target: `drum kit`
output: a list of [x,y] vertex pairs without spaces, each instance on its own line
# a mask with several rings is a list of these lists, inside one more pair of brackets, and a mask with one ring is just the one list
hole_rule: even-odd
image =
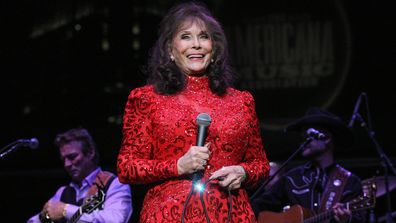
[[[365,182],[375,182],[377,188],[376,192],[376,196],[377,198],[382,196],[386,194],[386,184],[385,177],[383,176],[377,176],[379,177],[375,177],[363,180],[362,183],[363,185],[367,183]],[[389,192],[395,189],[396,187],[396,176],[388,176],[388,190]]]
[[[374,197],[378,198],[383,196],[386,195],[387,192],[386,187],[386,180],[385,176],[377,176],[375,177],[369,178],[362,181],[362,185],[366,185],[371,183],[375,183],[376,185],[376,196]],[[388,192],[389,194],[392,190],[396,189],[396,176],[389,176],[387,177],[388,185]],[[377,222],[385,222],[386,220],[386,216],[382,216],[377,219]],[[395,211],[391,213],[392,217],[392,218],[396,217],[396,211]],[[363,188],[363,192],[365,193],[365,188]]]

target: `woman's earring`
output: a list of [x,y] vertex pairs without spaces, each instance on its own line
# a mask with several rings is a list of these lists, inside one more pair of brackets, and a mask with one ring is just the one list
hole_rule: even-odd
[[212,64],[214,61],[214,59],[212,57],[210,61],[211,61]]
[[170,55],[170,58],[172,62],[176,60],[175,59],[173,55]]

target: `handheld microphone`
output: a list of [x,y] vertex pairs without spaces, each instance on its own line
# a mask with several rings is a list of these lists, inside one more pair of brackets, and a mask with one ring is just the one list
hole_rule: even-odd
[[325,138],[325,134],[324,134],[321,132],[313,128],[308,128],[306,132],[307,136],[311,137],[315,139],[320,140]]
[[208,114],[204,113],[201,113],[197,116],[196,121],[198,126],[198,130],[197,134],[196,143],[197,146],[204,146],[204,144],[207,132],[207,128],[211,123],[211,118]]
[[37,138],[33,138],[29,139],[21,139],[17,140],[17,144],[19,144],[21,146],[29,147],[31,149],[37,149],[39,145],[39,142]]
[[355,105],[354,110],[351,117],[350,121],[348,125],[349,128],[352,128],[356,119],[359,114],[358,115],[358,110],[359,110],[362,98],[362,95],[365,93],[361,93],[358,98]]
[[[204,113],[200,113],[197,117],[196,120],[198,127],[196,142],[196,145],[199,146],[204,146],[205,141],[207,134],[207,129],[209,125],[210,125],[212,120],[210,116],[208,114]],[[193,177],[193,181],[195,181],[197,180],[201,177],[202,173],[196,172]]]

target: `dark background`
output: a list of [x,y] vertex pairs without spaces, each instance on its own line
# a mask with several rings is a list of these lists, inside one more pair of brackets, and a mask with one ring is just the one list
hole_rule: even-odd
[[[121,120],[124,106],[130,90],[145,83],[145,77],[141,70],[146,61],[148,52],[156,37],[158,23],[166,11],[176,1],[131,1],[127,2],[109,1],[4,1],[0,2],[1,26],[0,66],[1,80],[1,124],[0,147],[18,139],[37,137],[41,143],[37,150],[21,149],[10,154],[0,160],[1,194],[0,209],[3,222],[24,222],[31,216],[41,210],[42,206],[61,184],[66,183],[68,179],[62,168],[52,141],[57,133],[79,126],[86,127],[92,134],[100,150],[103,168],[114,171],[121,138]],[[350,118],[357,98],[362,91],[368,95],[370,112],[363,108],[362,115],[366,118],[371,117],[376,140],[394,164],[396,160],[396,150],[393,142],[396,110],[394,84],[396,53],[394,29],[396,25],[394,1],[342,1],[350,23],[352,42],[352,55],[350,68],[344,85],[340,93],[328,109],[342,117],[347,122]],[[338,161],[363,179],[384,174],[376,149],[364,130],[355,124],[356,145],[348,150],[337,151]],[[267,154],[271,161],[284,161],[298,147],[298,137],[280,131],[263,129],[262,133]],[[209,7],[220,14],[224,5],[230,4],[242,11],[251,1],[206,1]],[[135,186],[133,192],[135,213],[133,220],[135,221],[144,192],[141,186]],[[384,215],[384,195],[378,199],[377,216]],[[252,91],[259,109],[261,104],[256,92]],[[289,109],[306,110],[293,103]],[[298,156],[290,166],[303,162]]]

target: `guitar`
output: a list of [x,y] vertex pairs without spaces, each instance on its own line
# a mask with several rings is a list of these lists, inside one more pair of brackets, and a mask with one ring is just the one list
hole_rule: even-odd
[[[315,214],[314,212],[299,205],[294,205],[289,209],[283,213],[279,213],[267,211],[263,211],[259,213],[258,219],[258,223],[308,223],[323,222],[331,219],[334,217],[334,213],[332,209],[318,214]],[[375,207],[375,202],[376,184],[373,182],[369,182],[368,185],[363,185],[363,186],[364,195],[358,197],[343,205],[352,212],[370,209]]]
[[[72,216],[72,217],[65,222],[70,223],[75,223],[80,219],[81,215],[85,213],[88,214],[92,213],[95,210],[102,207],[103,202],[104,204],[105,196],[105,192],[101,189],[99,189],[97,193],[94,195],[85,200],[84,202],[79,208]],[[39,216],[40,221],[43,223],[56,223],[50,219],[49,216],[42,212]]]

